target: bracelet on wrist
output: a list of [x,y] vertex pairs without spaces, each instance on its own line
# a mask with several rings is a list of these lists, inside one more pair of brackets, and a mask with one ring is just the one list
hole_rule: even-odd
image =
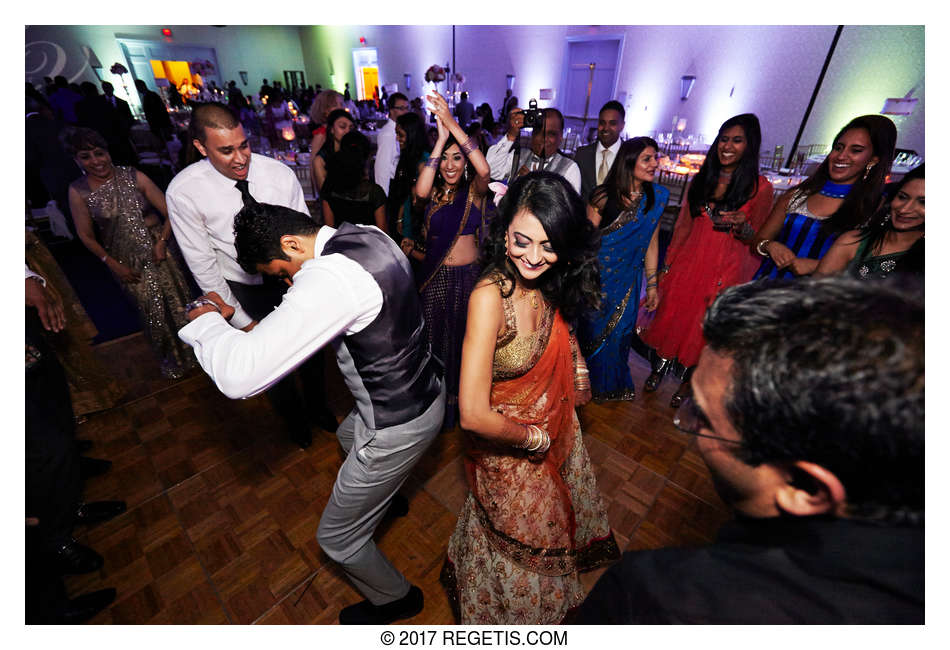
[[758,254],[764,257],[768,257],[767,246],[772,240],[768,239],[764,239],[756,245],[755,249]]
[[657,288],[657,283],[649,283],[645,285],[646,290],[647,289],[654,288]]
[[465,142],[460,144],[460,148],[465,155],[467,156],[471,153],[477,148],[477,144],[469,137]]
[[441,161],[441,157],[432,156],[425,162],[425,167],[429,168],[434,170],[438,168]]
[[109,256],[108,253],[107,253],[100,257],[100,261],[104,263],[107,263],[107,260]]

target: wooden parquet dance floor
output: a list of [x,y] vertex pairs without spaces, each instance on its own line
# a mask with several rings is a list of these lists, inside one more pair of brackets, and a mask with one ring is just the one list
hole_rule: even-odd
[[[266,397],[234,402],[223,396],[200,370],[177,382],[162,379],[142,334],[99,345],[96,352],[128,390],[120,406],[91,417],[79,427],[79,436],[95,441],[91,456],[113,460],[113,470],[86,483],[85,499],[126,499],[129,510],[118,518],[76,532],[78,539],[104,555],[106,565],[96,573],[66,578],[69,596],[109,586],[117,588],[116,602],[90,622],[125,624],[257,623],[266,624],[336,624],[339,609],[362,599],[316,542],[315,531],[343,455],[333,435],[315,428],[313,446],[303,451],[284,437]],[[608,504],[609,519],[622,550],[633,550],[708,542],[729,515],[716,494],[692,438],[674,429],[668,402],[677,382],[668,377],[655,394],[638,396],[634,402],[587,405],[580,410],[581,423],[600,488]],[[381,525],[375,538],[381,549],[425,594],[425,609],[408,624],[451,624],[455,621],[438,578],[449,537],[467,492],[462,468],[463,434],[457,429],[442,433],[402,490],[410,499],[410,514]],[[328,354],[330,406],[341,419],[353,402]],[[650,367],[634,353],[629,361],[639,391]],[[603,570],[583,576],[588,590]]]

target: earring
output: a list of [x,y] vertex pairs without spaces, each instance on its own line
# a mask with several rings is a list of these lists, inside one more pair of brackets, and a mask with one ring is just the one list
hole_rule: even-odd
[[871,170],[874,166],[873,164],[869,164],[866,168],[865,175],[864,173],[863,180],[867,180]]
[[463,178],[466,182],[468,179],[468,169],[467,165],[466,165],[463,170]]
[[880,225],[885,228],[891,220],[893,218],[889,209],[885,214]]

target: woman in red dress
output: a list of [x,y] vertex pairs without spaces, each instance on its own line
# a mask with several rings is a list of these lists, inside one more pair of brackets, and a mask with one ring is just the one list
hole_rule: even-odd
[[748,245],[767,217],[772,204],[773,190],[769,181],[758,173],[758,161],[761,136],[759,121],[754,114],[741,114],[724,122],[699,171],[691,182],[677,220],[666,258],[666,264],[657,277],[648,277],[646,287],[658,286],[658,303],[654,320],[641,334],[641,340],[655,350],[659,359],[644,386],[645,393],[655,391],[674,359],[686,369],[681,386],[673,395],[670,406],[677,407],[690,392],[689,379],[704,343],[700,324],[707,308],[720,292],[731,286],[749,281],[761,262]]

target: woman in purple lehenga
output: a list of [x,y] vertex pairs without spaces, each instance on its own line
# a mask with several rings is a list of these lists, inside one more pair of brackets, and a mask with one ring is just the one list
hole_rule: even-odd
[[434,91],[427,99],[437,120],[438,138],[430,157],[419,176],[413,191],[414,200],[426,205],[424,231],[426,244],[423,251],[409,239],[403,239],[402,246],[407,255],[413,255],[422,262],[418,281],[423,303],[426,335],[434,353],[444,362],[447,396],[445,426],[453,426],[457,420],[459,375],[469,295],[478,278],[478,234],[483,220],[485,197],[490,179],[489,165],[483,155],[452,116],[447,101]]

